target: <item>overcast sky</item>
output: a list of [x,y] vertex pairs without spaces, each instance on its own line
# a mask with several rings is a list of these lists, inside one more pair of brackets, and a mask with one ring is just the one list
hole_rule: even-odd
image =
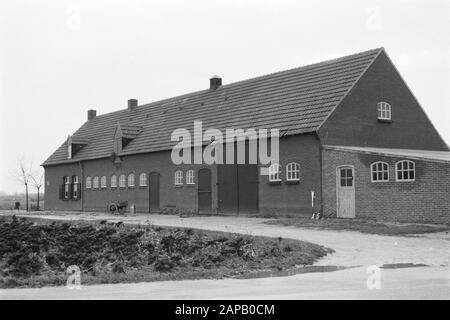
[[87,109],[94,108],[100,114],[124,108],[128,98],[136,98],[143,103],[207,88],[211,75],[218,74],[227,83],[383,46],[446,142],[450,144],[450,0],[418,1],[407,0],[371,1],[352,0],[328,1],[240,1],[236,0],[216,1],[110,1],[28,1],[16,0],[0,2],[0,191],[13,192],[22,191],[22,187],[14,181],[13,176],[19,157],[24,156],[38,166],[71,134],[86,120]]

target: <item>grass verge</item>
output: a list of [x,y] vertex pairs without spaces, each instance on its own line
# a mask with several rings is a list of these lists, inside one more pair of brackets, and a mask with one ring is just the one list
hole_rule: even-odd
[[320,220],[316,220],[305,218],[286,218],[267,221],[264,223],[287,226],[292,226],[300,228],[333,230],[352,231],[357,231],[363,233],[383,235],[394,236],[403,236],[420,234],[437,232],[448,231],[450,230],[450,226],[442,225],[421,224],[403,223],[394,223],[369,220],[355,219],[340,219],[334,218]]

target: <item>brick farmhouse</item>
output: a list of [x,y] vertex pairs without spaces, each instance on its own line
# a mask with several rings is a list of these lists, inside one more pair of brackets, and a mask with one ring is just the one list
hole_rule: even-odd
[[[218,76],[211,77],[209,89],[139,106],[136,99],[130,99],[126,109],[98,116],[95,110],[88,110],[88,120],[59,147],[43,164],[45,171],[45,205],[47,210],[106,211],[113,202],[125,201],[139,213],[175,210],[214,214],[285,214],[310,216],[312,212],[323,212],[324,216],[446,223],[450,221],[450,150],[432,124],[384,50],[380,48],[340,58],[225,85]],[[279,161],[268,166],[268,174],[261,175],[262,164],[247,163],[239,164],[174,164],[170,155],[177,142],[171,140],[171,135],[178,127],[193,131],[194,121],[202,121],[203,129],[217,129],[225,132],[227,128],[244,129],[279,129]],[[212,139],[202,142],[204,148],[213,143]]]

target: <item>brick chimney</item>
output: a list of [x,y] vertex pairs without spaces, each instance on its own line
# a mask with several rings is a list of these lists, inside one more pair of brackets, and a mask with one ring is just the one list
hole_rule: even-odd
[[88,121],[94,119],[96,116],[96,110],[90,109],[92,110],[88,110]]
[[222,78],[221,78],[215,74],[211,79],[210,77],[210,90],[215,90],[221,86],[222,84]]
[[128,110],[131,111],[135,109],[138,105],[138,100],[136,99],[129,99],[128,102]]

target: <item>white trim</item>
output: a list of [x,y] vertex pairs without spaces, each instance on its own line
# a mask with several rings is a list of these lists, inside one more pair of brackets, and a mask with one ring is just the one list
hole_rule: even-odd
[[135,187],[135,177],[134,173],[130,173],[127,178],[127,186],[130,187]]
[[186,171],[186,184],[190,185],[194,185],[195,184],[195,180],[193,179],[195,179],[194,170],[192,169]]
[[383,101],[381,101],[377,103],[377,116],[379,120],[391,120],[392,118],[392,109],[391,105],[387,102]]
[[101,176],[100,181],[100,188],[103,189],[107,188],[107,177],[105,176]]
[[[291,162],[286,165],[286,180],[289,181],[300,181],[300,164],[296,162]],[[298,176],[295,178],[289,178],[289,174],[291,174],[291,176]]]
[[177,170],[176,172],[175,170],[174,177],[174,183],[176,186],[180,186],[183,185],[183,171],[181,170]]
[[110,180],[110,187],[113,188],[117,188],[117,175],[113,174],[115,175],[111,175]]
[[141,173],[139,176],[139,186],[144,187],[148,186],[147,181],[147,174],[145,173]]
[[87,178],[86,176],[86,189],[91,189],[92,187],[92,179],[89,175]]
[[[378,183],[389,182],[390,177],[389,176],[389,165],[387,162],[381,161],[377,161],[370,164],[370,170],[371,182],[374,183]],[[378,168],[375,172],[378,174],[380,172],[382,173],[383,179],[379,180],[374,180],[373,177],[374,170],[372,169],[373,165],[381,164],[380,163],[385,165],[387,166],[387,170],[386,171],[383,169],[380,171],[378,171]],[[384,172],[388,172],[387,173],[387,180],[384,179]]]
[[[396,182],[414,182],[415,180],[416,175],[415,168],[415,162],[410,160],[404,159],[395,163],[395,174]],[[398,179],[398,173],[399,171],[404,172],[408,172],[408,179]],[[398,163],[408,162],[408,168],[406,169],[402,168],[401,170],[398,170]],[[409,172],[413,171],[414,178],[412,179],[409,178]],[[413,168],[411,169],[409,169],[409,163],[411,163],[413,164]]]
[[[280,164],[276,163],[272,163],[274,164],[271,164],[268,170],[269,182],[280,182],[281,180],[281,168]],[[274,169],[276,166],[277,170]],[[273,177],[278,177],[276,178]]]

